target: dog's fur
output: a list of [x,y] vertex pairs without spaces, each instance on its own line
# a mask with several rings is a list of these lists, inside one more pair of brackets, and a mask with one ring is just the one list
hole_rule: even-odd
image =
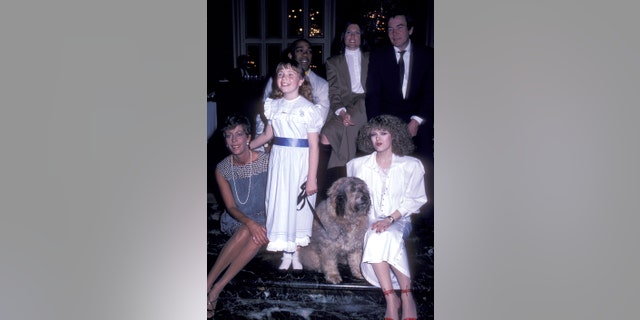
[[325,229],[314,219],[312,236],[308,246],[300,248],[299,257],[305,269],[322,272],[328,282],[335,284],[342,282],[337,263],[343,263],[346,258],[353,277],[363,279],[360,269],[360,265],[362,257],[364,236],[368,226],[368,214],[371,203],[368,187],[364,181],[355,177],[343,177],[334,182],[328,191],[328,198],[320,203],[316,209],[317,214]]

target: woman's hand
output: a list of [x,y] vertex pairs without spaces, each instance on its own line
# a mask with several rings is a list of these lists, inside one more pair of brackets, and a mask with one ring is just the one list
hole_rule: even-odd
[[417,135],[419,127],[420,124],[414,119],[412,119],[407,125],[407,127],[412,137],[414,137]]
[[350,114],[346,112],[342,112],[341,115],[343,125],[348,126],[352,126],[356,124],[351,120],[351,116]]
[[252,241],[260,246],[265,245],[269,242],[266,231],[266,228],[260,225],[254,221],[252,221],[247,224],[247,226],[252,236]]
[[391,220],[385,218],[377,221],[372,224],[371,229],[376,231],[376,233],[380,233],[387,230],[392,223]]

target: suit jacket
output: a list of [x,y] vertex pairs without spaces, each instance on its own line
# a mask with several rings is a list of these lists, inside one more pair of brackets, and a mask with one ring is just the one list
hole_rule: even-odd
[[[356,143],[359,129],[367,122],[367,115],[365,106],[364,93],[358,94],[352,92],[352,86],[347,62],[345,54],[329,58],[326,63],[327,77],[329,85],[330,110],[324,126],[322,132],[330,142],[332,149],[331,155],[328,162],[327,168],[331,168],[346,165],[347,162],[355,157],[357,149]],[[361,68],[360,79],[362,87],[366,90],[366,84],[369,53],[364,51],[361,56]],[[334,113],[339,109],[345,107],[355,125],[351,126],[344,126],[341,119]]]
[[396,115],[409,123],[411,115],[417,115],[428,123],[433,124],[433,49],[412,43],[411,60],[409,68],[409,85],[406,99],[403,98],[400,88],[399,72],[394,50],[392,46],[381,48],[370,55],[366,93],[367,91],[366,104],[369,118],[382,114],[389,114]]
[[[365,109],[361,110],[356,109],[351,100],[353,97],[353,93],[351,90],[352,85],[345,55],[341,54],[330,58],[326,61],[327,77],[328,83],[329,81],[330,116],[334,115],[337,110],[344,106],[351,115],[365,113]],[[360,77],[362,86],[366,93],[366,80],[368,75],[369,53],[367,52],[363,52],[361,58],[361,73]]]
[[433,95],[434,90],[433,49],[429,47],[419,46],[411,42],[411,59],[409,69],[409,78],[407,97],[403,98],[400,88],[399,71],[393,46],[383,47],[371,53],[369,61],[368,74],[366,90],[366,104],[368,119],[383,114],[389,114],[397,116],[408,123],[413,115],[418,116],[424,120],[419,129],[418,135],[415,140],[419,153],[431,152],[433,137],[433,108],[434,104]]

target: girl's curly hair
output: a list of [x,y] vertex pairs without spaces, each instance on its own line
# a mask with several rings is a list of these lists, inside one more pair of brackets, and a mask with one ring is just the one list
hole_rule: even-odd
[[286,58],[277,65],[275,72],[273,76],[272,87],[272,91],[269,97],[273,99],[278,99],[284,96],[283,92],[278,88],[277,83],[277,75],[280,70],[287,69],[292,69],[298,72],[304,81],[299,90],[299,94],[308,100],[313,102],[313,98],[311,85],[309,81],[305,76],[305,72],[302,67],[296,60]]
[[411,154],[416,149],[406,123],[399,118],[391,115],[379,115],[369,120],[368,123],[363,126],[359,132],[357,141],[358,149],[366,153],[371,153],[375,151],[370,136],[372,130],[384,130],[390,132],[392,139],[392,152],[397,155],[402,156]]

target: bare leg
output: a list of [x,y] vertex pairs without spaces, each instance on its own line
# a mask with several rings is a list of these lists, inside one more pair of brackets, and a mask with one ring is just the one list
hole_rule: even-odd
[[391,268],[396,276],[400,285],[401,289],[402,309],[402,319],[417,319],[417,311],[416,306],[411,290],[411,279],[407,276],[392,266]]
[[[251,238],[251,234],[245,226],[241,226],[225,245],[208,275],[207,282],[211,301],[216,301],[220,293],[227,284],[254,258],[261,246],[257,245]],[[220,275],[225,268],[224,274]]]
[[386,302],[386,308],[385,319],[389,319],[398,320],[398,310],[400,306],[400,300],[394,292],[390,274],[390,265],[386,262],[381,262],[379,263],[371,263],[374,271],[383,291]]

